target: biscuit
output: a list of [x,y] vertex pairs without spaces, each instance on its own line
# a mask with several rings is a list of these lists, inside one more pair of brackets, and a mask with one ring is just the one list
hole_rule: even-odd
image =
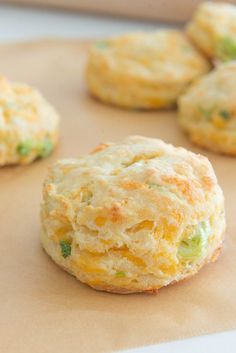
[[236,155],[236,61],[232,61],[220,65],[213,71],[193,84],[183,96],[179,98],[179,121],[181,126],[187,133],[192,141],[200,146],[216,152],[232,155]]
[[190,43],[182,32],[174,30],[160,30],[152,33],[138,33],[128,34],[102,41],[93,45],[89,53],[87,68],[87,83],[90,93],[104,102],[123,107],[133,109],[154,109],[171,107],[176,103],[176,99],[189,83],[198,77],[210,70],[209,64]]
[[163,286],[180,281],[193,275],[205,264],[215,259],[222,244],[225,228],[224,199],[212,167],[207,158],[165,143],[161,140],[136,136],[132,136],[117,144],[103,144],[92,153],[82,158],[62,160],[52,166],[43,186],[43,200],[41,210],[42,229],[41,240],[44,248],[54,261],[81,281],[96,289],[118,293],[148,292],[153,293]]
[[43,158],[50,154],[54,147],[58,139],[58,116],[55,111],[46,101],[38,91],[26,85],[18,83],[10,83],[6,78],[1,76],[0,79],[0,166],[11,164],[27,164],[38,158]]
[[236,6],[231,4],[207,2],[200,5],[195,14],[192,20],[187,27],[187,33],[191,40],[209,57],[213,59],[218,59],[222,61],[236,60]]

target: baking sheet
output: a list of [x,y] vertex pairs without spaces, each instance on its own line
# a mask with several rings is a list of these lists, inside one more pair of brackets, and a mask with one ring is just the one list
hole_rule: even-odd
[[[0,351],[10,353],[33,353],[71,352],[102,353],[171,340],[227,330],[236,328],[236,268],[235,264],[236,248],[236,224],[235,209],[236,189],[235,185],[236,171],[236,159],[216,155],[193,147],[178,128],[175,111],[163,112],[135,112],[123,110],[104,105],[89,97],[84,84],[84,67],[88,45],[87,41],[43,40],[29,43],[5,45],[0,46],[0,72],[5,74],[12,80],[24,81],[38,87],[50,101],[54,104],[61,116],[61,138],[60,145],[51,157],[24,167],[9,167],[0,169],[0,229],[1,245],[0,268]],[[130,134],[138,134],[161,138],[176,145],[180,145],[208,156],[213,165],[225,194],[228,226],[226,239],[222,254],[216,263],[207,266],[196,276],[185,282],[162,289],[157,295],[140,294],[124,296],[98,292],[80,283],[55,265],[41,248],[39,240],[39,206],[41,198],[41,185],[50,164],[59,157],[74,157],[86,153],[103,141],[117,141]]]
[[[101,14],[106,14],[125,17],[140,18],[150,20],[156,20],[172,22],[182,22],[188,20],[196,8],[203,0],[144,0],[128,0],[130,1],[122,0],[119,1],[115,0],[0,0],[5,3],[12,3],[20,5],[25,5],[64,9],[90,12]],[[224,0],[213,0],[213,2],[221,2]],[[236,4],[236,0],[227,1]]]

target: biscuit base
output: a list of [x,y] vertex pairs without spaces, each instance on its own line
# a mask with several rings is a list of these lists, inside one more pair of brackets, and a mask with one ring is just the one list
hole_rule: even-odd
[[174,280],[166,285],[162,286],[145,289],[134,287],[125,288],[123,287],[104,284],[98,285],[91,284],[83,278],[83,274],[75,273],[66,266],[66,259],[63,259],[65,264],[62,264],[61,255],[59,260],[58,250],[54,242],[48,238],[45,231],[41,230],[41,239],[42,245],[45,251],[51,258],[54,262],[81,282],[91,287],[96,290],[101,291],[117,294],[128,294],[139,293],[156,294],[160,288],[162,288],[170,284],[175,284],[182,281],[186,280],[193,276],[206,264],[211,262],[215,262],[219,256],[222,247],[222,243],[217,247],[210,259],[208,258],[202,263],[192,272],[184,275],[178,280]]
[[230,137],[224,136],[224,140],[223,138],[221,142],[221,136],[219,135],[216,142],[215,134],[213,139],[211,133],[204,132],[201,130],[197,131],[192,129],[191,130],[182,125],[182,127],[184,131],[192,143],[206,150],[208,150],[222,155],[226,155],[234,157],[236,156],[236,136],[234,137]]

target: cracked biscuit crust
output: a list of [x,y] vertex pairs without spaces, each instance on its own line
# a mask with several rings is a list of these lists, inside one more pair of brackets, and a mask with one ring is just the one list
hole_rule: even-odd
[[97,289],[120,293],[145,292],[155,292],[161,287],[188,277],[194,274],[206,263],[210,261],[217,248],[221,246],[225,227],[224,204],[223,195],[209,161],[204,157],[192,153],[182,148],[176,148],[160,140],[136,136],[132,136],[117,144],[103,144],[89,155],[79,159],[61,160],[52,167],[43,187],[43,201],[41,210],[42,224],[41,236],[43,247],[56,263],[85,283]]

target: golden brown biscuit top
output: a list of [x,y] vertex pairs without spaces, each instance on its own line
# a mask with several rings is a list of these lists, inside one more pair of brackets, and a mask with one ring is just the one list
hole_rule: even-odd
[[191,110],[187,119],[191,120],[196,119],[196,123],[200,119],[209,123],[213,123],[216,127],[221,129],[223,128],[235,131],[236,125],[236,61],[233,61],[226,64],[219,65],[216,69],[206,76],[201,78],[180,98],[180,105],[191,105]]
[[203,25],[221,34],[227,34],[227,32],[233,33],[232,32],[236,33],[236,6],[228,3],[223,3],[205,2],[199,6],[198,10],[196,13],[194,20]]
[[236,60],[236,6],[226,3],[221,3],[207,2],[200,5],[195,14],[193,19],[187,27],[187,31],[197,42],[200,47],[206,42],[205,46],[208,46],[204,49],[214,53],[208,53],[218,58],[223,61]]
[[103,66],[104,70],[111,70],[121,74],[128,75],[130,79],[139,77],[140,79],[159,80],[164,82],[173,81],[180,81],[184,79],[190,79],[195,75],[209,70],[209,65],[206,61],[189,42],[182,32],[174,30],[161,30],[151,33],[136,33],[128,34],[98,42],[92,48],[90,54],[98,56],[98,60],[103,60]]
[[53,130],[58,119],[58,118],[53,108],[48,104],[37,90],[24,84],[10,82],[4,77],[0,75],[0,130],[8,129],[10,126],[24,130],[30,126],[36,126],[43,129],[45,128],[50,130],[50,125]]
[[115,239],[123,230],[133,232],[137,228],[153,227],[159,223],[159,225],[168,224],[174,236],[188,226],[197,224],[211,215],[215,206],[214,200],[223,197],[212,168],[207,158],[192,153],[182,148],[176,148],[160,140],[136,136],[132,136],[120,143],[107,145],[97,152],[79,159],[62,160],[53,166],[44,185],[44,196],[49,205],[49,212],[53,211],[53,202],[63,204],[62,217],[69,217],[72,223],[77,223],[95,231],[102,228],[104,232],[112,232]]

